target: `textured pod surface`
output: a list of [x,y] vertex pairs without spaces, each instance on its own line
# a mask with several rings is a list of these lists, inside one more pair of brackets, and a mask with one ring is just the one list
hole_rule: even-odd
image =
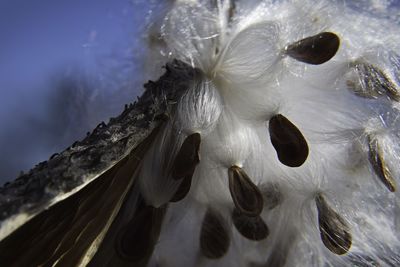
[[347,224],[341,216],[328,205],[325,199],[322,195],[318,195],[315,200],[316,202],[318,213],[318,220],[320,233],[322,241],[327,248],[334,253],[339,255],[346,254],[349,250],[351,246],[352,242],[352,237],[349,228]]
[[213,259],[217,259],[223,257],[227,252],[229,248],[231,240],[231,234],[225,221],[223,217],[215,211],[209,209],[206,213],[203,220],[201,228],[200,237],[200,248],[203,255],[208,258]]
[[285,117],[279,114],[272,117],[269,121],[269,129],[271,141],[277,153],[279,160],[284,164],[290,167],[298,167],[302,165],[306,160],[309,152],[308,145],[304,137],[298,128]]
[[302,62],[315,65],[322,64],[330,60],[336,53],[339,49],[340,41],[339,37],[335,34],[331,32],[323,32],[316,35],[305,38],[289,45],[285,49],[286,54],[295,59]]
[[260,214],[263,208],[263,199],[261,193],[257,187],[251,180],[242,168],[235,166],[231,166],[228,171],[229,183],[229,189],[234,203],[236,207],[240,212],[249,216],[256,216]]
[[[120,210],[122,204],[133,184],[135,179],[134,174],[144,154],[157,135],[157,129],[125,158],[104,173],[98,178],[70,197],[57,203],[36,216],[8,236],[0,242],[0,261],[6,266],[52,265],[59,266],[84,264],[87,257],[89,261],[92,255],[88,257],[88,250],[95,245],[96,241],[104,238],[104,233],[109,229],[111,221],[116,217]],[[27,251],[22,257],[19,253],[20,249]],[[136,227],[141,227],[138,223],[142,222],[145,217],[136,222]]]

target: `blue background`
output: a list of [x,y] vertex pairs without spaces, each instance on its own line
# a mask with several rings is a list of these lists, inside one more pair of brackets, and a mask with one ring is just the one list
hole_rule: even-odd
[[81,139],[102,120],[107,121],[111,117],[120,113],[125,103],[132,102],[141,91],[140,63],[137,59],[140,53],[140,36],[149,12],[149,1],[108,0],[0,0],[0,184],[16,177],[20,171],[27,171],[38,162],[48,159],[51,154],[61,151],[77,139]]

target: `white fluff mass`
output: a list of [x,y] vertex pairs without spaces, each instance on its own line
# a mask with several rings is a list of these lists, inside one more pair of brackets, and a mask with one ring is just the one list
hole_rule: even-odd
[[[169,168],[184,139],[192,133],[201,133],[200,161],[195,170],[190,191],[182,201],[170,205],[159,239],[149,265],[154,266],[400,266],[400,204],[398,191],[392,192],[385,186],[371,162],[371,142],[376,141],[380,158],[395,183],[400,183],[399,102],[385,92],[369,97],[361,96],[354,91],[354,85],[363,86],[364,76],[358,76],[353,66],[357,62],[368,63],[383,74],[399,94],[400,70],[400,10],[396,4],[389,1],[333,1],[287,0],[279,1],[177,0],[170,3],[148,34],[156,36],[158,42],[149,44],[149,65],[178,59],[201,71],[201,75],[177,104],[177,110],[147,156],[140,180],[142,193],[148,202],[158,207],[168,201],[178,186],[175,182],[165,178],[162,173]],[[234,207],[228,185],[228,168],[234,165],[241,167],[264,195],[264,207],[261,216],[269,228],[269,237],[260,241],[249,240],[240,235],[232,223],[231,212]],[[309,146],[309,156],[302,166],[292,168],[281,163],[271,142],[268,127],[269,119],[277,114],[282,114],[292,122],[304,136]],[[322,243],[315,197],[322,194],[331,208],[347,223],[352,237],[351,249],[343,255],[334,254]],[[199,251],[199,236],[204,213],[209,208],[216,209],[224,218],[232,234],[229,249],[220,259],[204,259]],[[284,50],[288,45],[323,32],[333,32],[340,38],[340,46],[335,56],[325,63],[318,65],[306,64],[287,55]],[[271,186],[279,191],[279,203],[270,209]]]

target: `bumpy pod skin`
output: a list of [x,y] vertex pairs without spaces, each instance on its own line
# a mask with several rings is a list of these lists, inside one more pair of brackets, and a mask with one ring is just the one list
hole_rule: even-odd
[[[131,156],[141,158],[129,173],[132,177],[122,179],[112,171],[128,169],[123,160],[93,181],[102,184],[110,176],[124,182],[119,188],[123,196],[115,200],[108,211],[113,215],[109,221],[86,206],[102,191],[91,192],[89,185],[61,202],[75,200],[87,191],[89,195],[80,207],[89,209],[85,220],[94,220],[102,223],[99,231],[90,231],[92,242],[76,242],[80,250],[70,250],[70,258],[61,256],[61,251],[47,251],[38,263],[57,263],[50,254],[61,257],[59,262],[84,262],[92,265],[123,266],[135,264],[139,266],[344,266],[355,264],[395,266],[400,264],[400,241],[397,232],[399,201],[395,191],[400,172],[399,111],[398,105],[400,64],[399,56],[400,32],[396,15],[399,7],[381,5],[380,9],[372,5],[363,10],[363,5],[340,1],[216,1],[182,1],[169,5],[159,22],[159,36],[162,53],[153,52],[159,61],[177,59],[181,67],[191,71],[174,70],[175,77],[160,89],[172,93],[178,87],[184,90],[173,98],[153,104],[166,106],[164,121],[145,150]],[[32,228],[29,222],[1,241],[0,246],[22,244],[18,233]],[[83,227],[82,220],[67,227],[76,234]],[[52,208],[40,214],[57,215],[57,204]],[[0,251],[0,257],[12,266],[13,260]],[[141,249],[132,240],[146,239]],[[39,236],[34,236],[22,247],[29,247]],[[61,249],[68,249],[68,243],[60,241]],[[24,259],[24,263],[31,259],[32,253]],[[38,242],[43,248],[48,243]],[[382,9],[391,15],[382,15]],[[186,82],[184,87],[181,83],[182,77]]]

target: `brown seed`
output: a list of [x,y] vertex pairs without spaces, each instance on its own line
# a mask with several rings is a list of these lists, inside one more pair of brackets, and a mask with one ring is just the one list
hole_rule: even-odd
[[212,209],[208,209],[203,220],[200,236],[200,248],[203,255],[208,258],[212,259],[216,259],[220,258],[226,254],[229,248],[230,244],[230,232],[228,232],[228,228],[223,218],[219,213]]
[[324,63],[328,61],[335,55],[338,50],[340,43],[340,39],[336,34],[329,32],[323,32],[314,36],[308,37],[296,42],[289,45],[285,48],[286,54],[295,59],[302,62],[316,65]]
[[174,195],[170,201],[171,202],[177,202],[181,200],[186,197],[186,196],[190,190],[192,180],[192,176],[186,176],[182,181]]
[[354,71],[355,75],[354,80],[348,80],[347,83],[348,87],[357,95],[361,97],[370,98],[377,98],[381,96],[385,95],[389,98],[394,101],[400,101],[400,94],[399,90],[396,86],[390,79],[382,70],[375,66],[371,64],[365,62],[361,62],[357,61],[351,65],[351,71]]
[[196,167],[200,160],[199,154],[199,150],[201,139],[200,133],[194,133],[186,137],[180,149],[175,158],[174,162],[172,166],[172,179],[179,180],[189,176],[191,177],[194,172]]
[[277,153],[280,162],[290,167],[299,167],[304,163],[308,156],[309,151],[307,143],[304,137],[298,128],[282,115],[279,114],[272,117],[269,122],[269,130],[271,141]]
[[248,239],[258,241],[265,239],[269,234],[269,230],[266,224],[260,216],[250,217],[240,212],[236,209],[234,209],[232,215],[232,219],[235,226],[239,233]]
[[337,213],[329,206],[324,198],[321,194],[318,194],[315,199],[318,213],[318,218],[320,234],[322,240],[326,248],[327,248],[332,252],[336,254],[341,255],[346,254],[349,250],[351,246],[352,242],[352,237],[350,233],[349,228],[347,224],[341,216]]
[[394,179],[387,165],[386,165],[382,155],[381,147],[380,146],[377,138],[371,138],[371,136],[368,136],[368,147],[369,145],[368,158],[370,163],[375,173],[383,184],[390,190],[388,191],[395,192],[396,190],[396,184]]
[[261,212],[263,208],[263,198],[261,193],[255,184],[251,180],[245,172],[244,170],[237,166],[233,166],[228,169],[229,183],[229,189],[234,203],[236,208],[242,213],[248,216],[258,216]]
[[116,248],[119,255],[124,259],[133,262],[141,261],[149,258],[152,254],[160,233],[163,219],[166,211],[166,207],[155,208],[151,206],[141,206],[138,211],[129,223],[123,228],[122,228],[118,234]]

